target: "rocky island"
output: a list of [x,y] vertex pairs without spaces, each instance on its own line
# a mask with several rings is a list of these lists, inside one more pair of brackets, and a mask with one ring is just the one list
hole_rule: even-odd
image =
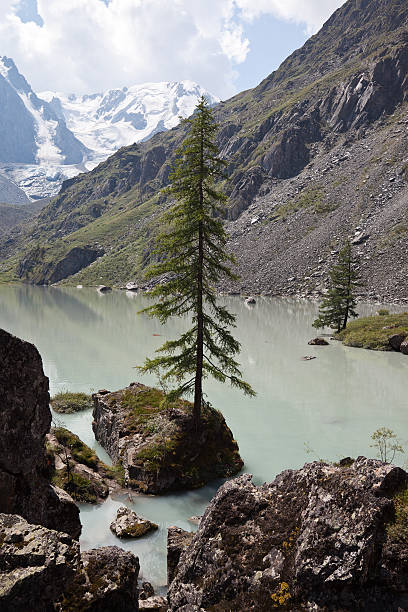
[[208,405],[203,412],[202,428],[197,436],[194,431],[192,419],[191,404],[183,399],[166,407],[162,391],[137,383],[132,383],[129,387],[115,392],[103,390],[93,395],[95,405],[93,413],[93,430],[96,438],[109,454],[113,462],[119,462],[123,465],[126,483],[129,487],[145,493],[161,493],[172,490],[197,488],[216,478],[223,478],[237,474],[243,467],[237,444],[221,413]]

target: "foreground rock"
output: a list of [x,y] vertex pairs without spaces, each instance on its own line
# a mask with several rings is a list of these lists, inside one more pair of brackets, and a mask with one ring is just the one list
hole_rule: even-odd
[[129,387],[115,392],[101,391],[93,395],[95,406],[93,413],[93,430],[96,438],[106,450],[114,462],[121,462],[125,471],[125,481],[130,487],[149,493],[160,493],[170,490],[195,488],[203,485],[213,479],[231,476],[239,472],[243,465],[236,442],[221,413],[213,408],[206,408],[203,412],[203,425],[198,437],[195,433],[191,413],[191,403],[181,400],[169,407],[163,405],[164,396],[161,391],[133,382]]
[[361,457],[349,467],[338,467],[322,463],[309,464],[296,471],[288,470],[279,475],[272,484],[255,487],[247,474],[224,484],[209,505],[192,542],[181,555],[169,592],[170,609],[196,611],[203,609],[268,611],[277,606],[294,610],[388,611],[408,608],[408,576],[406,558],[406,541],[397,547],[387,526],[395,517],[395,495],[407,487],[408,475],[400,468]]
[[110,546],[83,552],[81,557],[82,565],[69,589],[65,593],[56,609],[62,612],[76,610],[98,612],[118,611],[123,612],[136,612],[138,608],[138,588],[137,583],[139,571],[139,560],[133,554],[115,546]]
[[158,529],[158,525],[140,517],[133,511],[126,507],[119,507],[116,518],[110,525],[110,529],[118,538],[138,538],[151,531]]
[[78,542],[64,533],[50,530],[39,525],[31,525],[20,516],[0,513],[0,610],[17,612],[54,610],[53,604],[59,599],[74,577],[80,565],[80,554]]
[[50,428],[51,416],[49,407],[48,378],[44,376],[41,357],[34,346],[15,337],[4,330],[0,330],[0,385],[2,400],[0,415],[0,512],[20,515],[30,522],[68,533],[74,537],[79,537],[81,530],[78,509],[69,495],[50,484],[50,467],[45,448],[45,437]]
[[156,595],[144,600],[139,599],[139,610],[154,610],[157,612],[166,612],[169,610],[167,600],[166,598],[161,596]]

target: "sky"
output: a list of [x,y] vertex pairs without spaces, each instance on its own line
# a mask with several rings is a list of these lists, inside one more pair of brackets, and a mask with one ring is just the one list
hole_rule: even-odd
[[11,57],[37,93],[46,90],[80,94],[97,92],[152,81],[176,81],[188,79],[196,82],[221,99],[226,99],[238,92],[255,86],[276,68],[293,51],[301,46],[309,36],[316,32],[344,0],[0,0],[0,55]]

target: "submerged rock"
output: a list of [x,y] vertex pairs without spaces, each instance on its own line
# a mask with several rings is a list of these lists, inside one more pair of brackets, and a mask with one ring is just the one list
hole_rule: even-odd
[[0,514],[0,610],[16,612],[46,612],[54,610],[54,603],[59,599],[74,577],[79,568],[80,558],[79,543],[64,533],[48,529],[39,525],[30,524],[20,516],[9,514]]
[[51,416],[49,405],[48,378],[44,376],[41,358],[35,346],[13,336],[4,330],[0,330],[0,387],[2,395],[2,408],[0,412],[0,512],[20,515],[30,522],[68,533],[74,537],[79,537],[81,530],[78,508],[66,493],[50,484],[50,467],[45,448],[45,437],[50,428]]
[[116,518],[110,525],[110,529],[118,538],[138,538],[153,530],[158,530],[158,525],[140,517],[133,511],[126,507],[119,507]]
[[402,546],[404,557],[390,565],[391,552],[383,556],[383,545],[386,540],[389,552],[388,525],[395,515],[394,496],[407,487],[408,474],[400,468],[374,460],[361,457],[350,465],[341,467],[318,462],[305,465],[302,469],[284,471],[270,484],[257,487],[252,484],[250,475],[244,475],[224,484],[210,503],[190,544],[181,555],[169,592],[170,609],[174,611],[207,609],[268,611],[279,605],[288,609],[382,612],[407,607],[407,578],[397,581],[393,580],[398,568],[406,567],[406,545]]
[[231,476],[239,472],[243,465],[236,442],[221,413],[210,406],[203,410],[201,431],[196,434],[192,417],[192,403],[182,400],[166,407],[162,391],[137,383],[132,383],[129,387],[115,392],[102,391],[94,394],[93,429],[96,438],[106,450],[114,462],[121,462],[125,471],[125,480],[130,487],[149,493],[160,493],[170,490],[195,488],[203,485],[213,479]]
[[317,346],[328,346],[329,344],[325,339],[318,337],[313,339],[308,342],[308,345]]

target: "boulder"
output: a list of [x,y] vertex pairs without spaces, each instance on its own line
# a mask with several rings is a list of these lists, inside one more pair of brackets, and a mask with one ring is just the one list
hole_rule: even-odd
[[317,346],[328,346],[329,344],[325,339],[318,337],[313,339],[308,342],[308,345]]
[[250,296],[251,297],[246,298],[245,303],[249,305],[253,305],[256,304],[256,299],[254,297]]
[[47,529],[39,525],[32,525],[18,515],[6,514],[0,514],[0,610],[15,612],[46,612],[54,610],[54,603],[59,599],[74,577],[79,568],[80,558],[79,543],[65,533]]
[[2,408],[0,412],[0,498],[0,512],[20,515],[31,523],[43,525],[47,528],[65,532],[76,538],[80,536],[81,528],[78,508],[67,494],[50,483],[50,466],[45,447],[45,439],[51,423],[51,414],[49,406],[48,378],[43,374],[42,360],[35,346],[13,336],[4,330],[0,330],[0,388],[2,392]]
[[178,564],[182,553],[192,541],[194,534],[195,533],[186,531],[176,526],[172,526],[168,528],[167,549],[167,571],[168,585],[172,582]]
[[[395,515],[394,496],[407,487],[408,474],[400,468],[374,460],[361,457],[351,464],[337,466],[320,462],[305,465],[301,470],[285,470],[271,483],[258,487],[252,484],[250,475],[243,475],[224,484],[210,503],[190,544],[182,553],[169,589],[170,610],[270,610],[279,605],[289,604],[293,610],[355,610],[374,611],[397,610],[407,593],[392,581],[392,572],[383,556],[383,543],[387,540],[388,526]],[[403,567],[394,559],[393,568]],[[403,579],[403,589],[408,581]]]
[[402,343],[403,343],[406,337],[406,334],[393,334],[388,340],[389,344],[392,348],[394,350],[398,352],[400,351]]
[[401,343],[400,348],[400,352],[405,355],[408,355],[408,339],[406,339]]
[[115,392],[102,391],[94,394],[93,429],[96,438],[109,454],[114,463],[120,462],[123,466],[126,484],[130,487],[143,492],[156,494],[171,490],[198,488],[213,479],[231,476],[239,472],[243,465],[236,442],[221,413],[210,406],[203,409],[202,416],[202,426],[199,432],[195,431],[192,415],[192,403],[182,400],[166,406],[162,391],[137,383],[132,383],[129,387]]
[[108,286],[103,285],[99,285],[101,286],[98,286],[97,291],[100,293],[106,293],[112,291],[112,288]]
[[125,287],[127,291],[132,291],[136,292],[138,291],[138,287],[137,283],[133,282],[128,282]]
[[140,517],[133,511],[126,507],[119,507],[116,518],[110,525],[110,529],[118,538],[138,538],[153,530],[158,530],[158,525]]
[[116,610],[122,612],[136,612],[138,608],[138,588],[139,560],[131,553],[115,546],[110,546],[83,552],[81,556],[82,566],[76,575],[74,580],[66,591],[57,609],[61,612],[80,610],[95,612],[106,612]]

